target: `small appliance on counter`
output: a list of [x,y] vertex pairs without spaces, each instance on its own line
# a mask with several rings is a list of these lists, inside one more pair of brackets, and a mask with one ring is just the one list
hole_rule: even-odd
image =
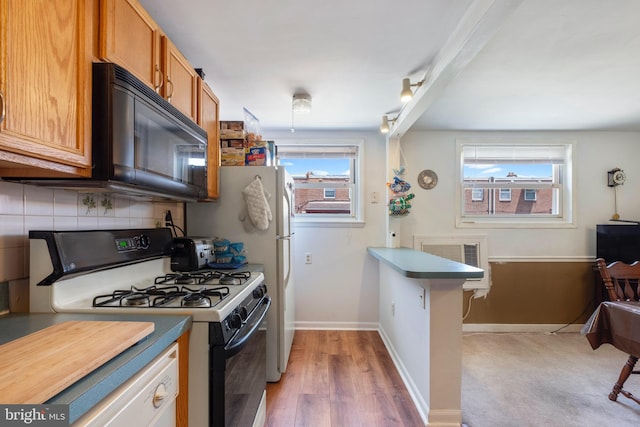
[[247,263],[244,253],[244,245],[241,241],[232,243],[226,239],[211,237],[175,237],[171,259],[171,267],[172,271],[180,272],[207,269],[236,269]]

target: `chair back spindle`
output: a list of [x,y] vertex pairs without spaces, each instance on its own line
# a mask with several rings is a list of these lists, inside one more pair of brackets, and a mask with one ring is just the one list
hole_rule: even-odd
[[631,264],[627,264],[619,260],[607,265],[603,258],[599,258],[595,261],[597,266],[610,300],[613,301],[640,301],[640,295],[639,286],[640,280],[640,262],[636,261]]

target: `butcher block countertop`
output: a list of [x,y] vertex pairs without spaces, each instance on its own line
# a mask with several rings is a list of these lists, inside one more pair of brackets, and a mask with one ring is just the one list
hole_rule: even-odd
[[[69,422],[72,423],[98,403],[110,393],[143,368],[191,327],[191,316],[178,315],[134,315],[120,314],[116,315],[102,314],[45,314],[32,313],[28,314],[12,314],[0,317],[0,346],[42,330],[65,322],[78,321],[106,321],[149,322],[153,323],[153,332],[145,338],[120,353],[48,400],[47,404],[62,404],[69,405]],[[68,347],[69,341],[60,344]],[[107,341],[109,337],[105,336],[103,340]]]

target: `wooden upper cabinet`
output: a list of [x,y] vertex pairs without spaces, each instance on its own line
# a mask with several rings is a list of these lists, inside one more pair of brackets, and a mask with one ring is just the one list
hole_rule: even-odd
[[208,143],[207,155],[208,159],[207,177],[208,195],[209,199],[215,199],[219,197],[219,176],[220,158],[219,125],[219,100],[208,85],[201,80],[203,79],[198,79],[198,91],[199,95],[198,100],[198,118],[197,122],[201,127],[207,131]]
[[183,113],[196,122],[197,116],[197,74],[190,64],[137,0],[101,0],[99,58],[105,61],[116,63],[126,69],[170,102]]
[[160,42],[161,32],[158,26],[137,0],[101,0],[99,40],[99,58],[105,61],[116,63],[126,69],[147,85],[160,93],[164,80],[160,59]]
[[192,66],[170,40],[167,36],[162,36],[162,51],[164,79],[163,92],[163,96],[174,106],[193,120],[197,122],[197,93],[198,87],[197,85],[199,77]]
[[43,1],[1,0],[0,5],[0,161],[0,176],[60,176],[64,175],[89,176],[91,161],[91,70],[94,6],[92,0],[51,0]]

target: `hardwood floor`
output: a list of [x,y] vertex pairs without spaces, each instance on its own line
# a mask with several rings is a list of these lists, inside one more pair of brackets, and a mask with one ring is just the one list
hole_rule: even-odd
[[324,427],[420,426],[424,425],[378,333],[374,331],[332,331],[298,330],[295,335],[287,370],[278,383],[267,383],[267,427],[307,426]]

